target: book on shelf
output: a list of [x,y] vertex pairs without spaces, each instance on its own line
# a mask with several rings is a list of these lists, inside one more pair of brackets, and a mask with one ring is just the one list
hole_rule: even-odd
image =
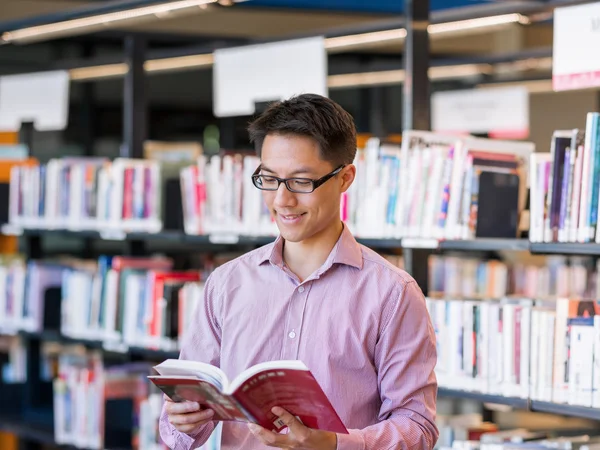
[[[476,236],[493,234],[494,223],[503,225],[495,231],[505,237],[516,237],[520,215],[525,206],[528,172],[528,159],[534,148],[532,143],[500,141],[441,135],[433,132],[405,131],[401,145],[371,138],[358,148],[354,162],[357,169],[354,182],[341,198],[340,209],[341,218],[357,237],[397,239],[403,237],[446,239],[470,239]],[[209,157],[201,154],[196,164],[184,168],[181,173],[181,185],[186,233],[193,234],[227,233],[242,235],[274,235],[277,231],[258,190],[252,185],[251,175],[261,162],[255,155],[226,153]],[[504,201],[494,203],[496,209],[490,209],[490,199],[495,197]]]
[[230,380],[222,370],[212,365],[194,361],[169,359],[154,367],[158,374],[147,377],[174,402],[189,401],[198,402],[202,408],[210,408],[214,410],[213,419],[217,421],[239,421],[255,423],[269,430],[282,431],[286,425],[270,410],[276,406],[282,407],[296,417],[309,428],[347,434],[348,432],[320,385],[307,367],[300,361],[274,361],[257,364],[249,368]]
[[426,302],[435,329],[439,356],[436,371],[440,386],[455,389],[464,389],[467,385],[471,391],[488,394],[588,407],[600,408],[600,302],[575,298],[560,298],[553,300],[543,300],[505,297],[498,299],[434,299],[427,297]]
[[600,227],[598,227],[598,215],[600,192],[600,113],[591,112],[586,115],[585,129],[557,130],[553,133],[549,152],[533,154],[531,158],[530,174],[531,178],[530,195],[531,212],[530,217],[530,241],[535,242],[578,242],[582,243],[593,242],[600,243]]

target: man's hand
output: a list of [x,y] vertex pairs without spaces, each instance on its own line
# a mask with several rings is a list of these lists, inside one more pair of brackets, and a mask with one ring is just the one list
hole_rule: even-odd
[[280,434],[267,430],[260,426],[255,424],[249,424],[248,426],[253,435],[259,439],[264,444],[268,446],[289,449],[312,450],[336,450],[337,444],[337,436],[335,433],[311,429],[305,426],[287,411],[278,407],[274,407],[271,411],[280,418],[288,426],[289,434]]
[[200,407],[198,403],[189,401],[178,403],[174,402],[165,395],[165,410],[167,414],[169,422],[180,432],[188,434],[193,434],[202,426],[210,422],[214,414],[213,409],[200,410]]

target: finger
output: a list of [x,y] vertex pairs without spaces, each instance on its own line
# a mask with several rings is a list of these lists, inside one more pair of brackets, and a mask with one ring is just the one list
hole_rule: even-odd
[[309,432],[309,429],[304,425],[294,416],[290,413],[284,409],[279,407],[272,408],[272,413],[279,417],[284,424],[289,428],[290,432],[294,433],[296,436],[303,437]]
[[290,448],[291,446],[289,437],[286,435],[282,435],[275,433],[260,426],[252,423],[249,423],[248,427],[252,434],[264,444],[271,447],[286,448]]
[[205,422],[211,419],[214,415],[214,411],[209,409],[197,412],[184,414],[179,414],[169,415],[169,422],[174,425],[196,425],[202,422]]
[[173,403],[173,400],[170,398],[165,394],[163,394],[163,397],[164,401]]
[[189,413],[196,412],[200,410],[200,405],[196,402],[191,402],[185,401],[187,402],[175,402],[167,403],[165,407],[168,414],[184,414]]

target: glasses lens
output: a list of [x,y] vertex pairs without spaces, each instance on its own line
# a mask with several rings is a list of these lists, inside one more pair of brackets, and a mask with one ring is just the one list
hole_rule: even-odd
[[278,186],[278,181],[276,178],[262,175],[260,175],[255,178],[255,183],[259,188],[267,190],[277,190]]
[[313,182],[309,180],[301,179],[288,179],[288,185],[291,190],[297,192],[301,192],[308,193],[313,191]]

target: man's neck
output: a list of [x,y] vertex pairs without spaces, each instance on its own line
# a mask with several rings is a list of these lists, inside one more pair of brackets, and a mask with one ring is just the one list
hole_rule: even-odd
[[307,240],[300,242],[293,242],[285,241],[283,251],[283,259],[288,268],[303,281],[318,269],[326,261],[342,232],[344,226],[342,222],[337,222],[336,224],[322,231],[319,235]]

